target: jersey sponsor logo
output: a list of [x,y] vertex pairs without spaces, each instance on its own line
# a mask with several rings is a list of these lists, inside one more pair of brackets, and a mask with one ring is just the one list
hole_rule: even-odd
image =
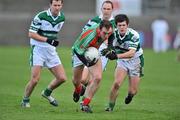
[[33,22],[34,25],[36,25],[40,24],[38,19],[34,19]]

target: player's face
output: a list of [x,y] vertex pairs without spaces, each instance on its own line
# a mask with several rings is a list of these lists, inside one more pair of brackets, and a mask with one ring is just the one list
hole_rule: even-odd
[[113,30],[114,29],[110,28],[108,30],[104,27],[103,27],[100,32],[100,35],[103,40],[107,40],[110,35],[112,34]]
[[52,4],[50,4],[50,8],[53,15],[54,16],[58,16],[59,13],[61,9],[63,4],[62,5],[61,1],[54,1],[56,0],[52,1]]
[[119,22],[117,23],[117,27],[121,35],[124,35],[126,32],[128,27],[128,23],[127,25],[126,21],[122,21],[124,22]]
[[103,17],[104,18],[102,19],[109,20],[110,16],[111,17],[113,10],[112,5],[109,3],[104,3],[101,9],[102,11]]

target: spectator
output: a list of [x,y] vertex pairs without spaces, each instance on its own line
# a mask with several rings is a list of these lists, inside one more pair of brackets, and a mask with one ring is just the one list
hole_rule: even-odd
[[153,21],[151,26],[153,34],[153,49],[156,53],[161,52],[163,52],[167,51],[170,46],[169,38],[168,36],[169,26],[166,20],[161,16],[159,18]]
[[177,61],[180,61],[180,26],[178,26],[177,33],[174,41],[173,46],[177,51]]

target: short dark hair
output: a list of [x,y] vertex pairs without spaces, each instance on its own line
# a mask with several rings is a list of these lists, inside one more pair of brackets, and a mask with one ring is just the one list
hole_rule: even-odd
[[127,24],[129,24],[129,19],[126,14],[119,14],[115,16],[115,24],[117,25],[118,22],[122,22],[126,21]]
[[114,9],[113,2],[109,0],[107,0],[103,2],[102,5],[102,6],[106,3],[111,4],[113,10],[113,7]]
[[50,0],[50,4],[52,4],[53,1],[61,1],[62,4],[63,2],[63,0]]
[[99,25],[100,30],[104,27],[108,30],[113,27],[110,21],[106,20],[102,20],[100,23],[100,27]]

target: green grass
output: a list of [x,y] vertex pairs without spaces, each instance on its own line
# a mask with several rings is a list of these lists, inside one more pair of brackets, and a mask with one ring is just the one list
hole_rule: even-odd
[[43,69],[40,82],[36,87],[31,97],[31,108],[25,109],[21,108],[20,105],[24,90],[24,88],[29,79],[30,75],[30,68],[28,62],[30,49],[27,47],[2,47],[1,45],[0,50],[0,116],[0,120],[60,120],[64,120],[68,119],[73,120],[88,119],[103,120],[101,119],[110,120],[116,119],[125,120],[180,120],[180,64],[175,59],[176,55],[176,51],[169,51],[165,53],[156,54],[151,50],[146,49],[144,52],[145,56],[145,75],[142,79],[139,88],[139,92],[130,105],[124,105],[124,99],[127,93],[127,88],[128,84],[127,79],[124,83],[120,91],[114,111],[110,113],[105,112],[104,109],[108,101],[108,96],[111,85],[113,81],[113,74],[115,63],[111,62],[108,64],[107,71],[104,72],[103,77],[100,88],[94,97],[91,104],[94,113],[90,114],[82,113],[79,109],[79,105],[73,102],[72,98],[73,86],[71,80],[72,76],[71,59],[71,53],[70,48],[58,48],[58,51],[65,68],[68,79],[64,84],[54,91],[53,95],[55,96],[60,103],[60,106],[55,108],[51,106],[48,102],[43,99],[40,94],[42,90],[46,87],[53,77],[47,69]]

